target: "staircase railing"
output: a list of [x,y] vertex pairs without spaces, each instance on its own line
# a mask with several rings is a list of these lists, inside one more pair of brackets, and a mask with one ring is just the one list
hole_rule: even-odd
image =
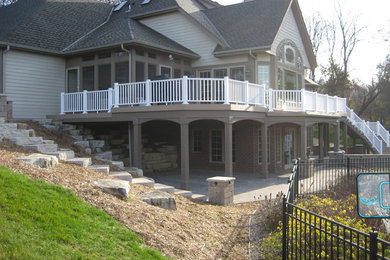
[[386,144],[387,147],[390,147],[390,134],[379,121],[375,122],[368,122],[369,126],[370,126],[371,130],[373,130],[376,134],[377,135],[382,138],[382,139]]
[[373,147],[379,154],[383,154],[383,148],[382,141],[377,135],[370,127],[369,123],[360,118],[353,110],[346,107],[347,114],[347,118],[351,123],[354,126],[362,132],[365,137],[366,137]]

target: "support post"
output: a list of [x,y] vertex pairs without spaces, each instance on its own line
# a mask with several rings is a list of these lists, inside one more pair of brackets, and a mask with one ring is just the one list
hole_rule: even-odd
[[300,128],[300,158],[305,159],[306,159],[307,141],[307,129],[306,125],[301,125]]
[[344,137],[343,144],[345,153],[348,153],[348,127],[346,123],[344,123],[344,127],[343,136]]
[[116,83],[114,83],[114,108],[118,108],[119,106],[119,85],[116,81]]
[[334,127],[334,151],[337,152],[340,150],[340,122],[341,121],[337,120],[336,125]]
[[134,153],[133,158],[133,162],[134,166],[138,168],[142,168],[142,125],[137,121],[139,120],[134,120],[133,123],[133,149]]
[[145,88],[146,88],[145,90],[146,106],[151,106],[151,82],[148,78],[146,81]]
[[60,110],[60,114],[63,115],[64,115],[65,111],[64,113],[65,108],[64,110],[65,106],[65,93],[63,92],[61,92],[60,97],[61,102],[60,107],[61,105]]
[[189,190],[190,188],[189,173],[189,127],[188,123],[181,123],[180,125],[181,139],[181,143],[180,141],[181,147],[181,188],[185,190]]
[[106,91],[108,91],[107,96],[108,100],[107,101],[107,105],[108,113],[112,112],[111,111],[113,98],[113,90],[114,89],[110,88]]
[[129,160],[129,166],[131,167],[135,166],[134,165],[132,161],[133,159],[133,155],[132,151],[133,147],[132,137],[133,139],[133,134],[132,123],[130,122],[128,122],[128,144]]
[[183,76],[182,81],[182,98],[183,104],[188,104],[188,76]]
[[87,114],[87,90],[84,90],[83,93],[83,114]]
[[228,122],[225,122],[225,129],[224,133],[225,139],[225,176],[230,177],[234,176],[233,175],[232,153],[232,123]]
[[225,99],[224,104],[229,104],[229,98],[230,94],[229,87],[229,79],[228,77],[224,77],[224,87]]
[[321,161],[324,157],[324,125],[322,124],[318,124],[318,128],[319,142],[319,158]]
[[268,146],[268,128],[266,124],[263,124],[261,127],[261,135],[262,149],[261,147],[262,155],[262,159],[261,164],[262,162],[262,169],[263,175],[266,179],[267,178],[269,177],[268,166],[268,154],[267,150]]

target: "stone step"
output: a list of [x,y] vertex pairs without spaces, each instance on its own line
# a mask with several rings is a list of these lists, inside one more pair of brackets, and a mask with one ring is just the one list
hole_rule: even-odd
[[6,118],[4,117],[0,117],[0,124],[4,124],[6,122]]
[[73,136],[74,135],[75,136],[80,135],[81,131],[82,130],[77,129],[73,129],[71,130],[67,130],[68,133]]
[[172,186],[167,185],[159,183],[155,183],[154,188],[154,189],[167,192],[169,193],[173,193],[175,192],[175,188]]
[[2,123],[0,126],[0,131],[7,130],[17,130],[17,123]]
[[61,149],[58,151],[53,152],[45,153],[49,155],[53,155],[55,156],[60,160],[66,161],[75,157],[74,151],[73,151],[69,149],[65,150]]
[[52,140],[43,140],[43,143],[46,144],[54,144],[56,143]]
[[197,200],[207,201],[207,196],[202,194],[192,194],[192,199]]
[[83,136],[79,135],[73,135],[72,138],[76,141],[83,141]]
[[155,183],[153,179],[144,177],[136,177],[138,178],[133,178],[132,183],[134,184],[138,184],[146,186],[152,188],[154,188]]
[[103,141],[105,140],[89,140],[89,147],[94,148],[101,148],[103,147],[105,142]]
[[188,190],[175,189],[174,192],[175,195],[178,195],[190,198],[192,198],[192,192]]
[[90,158],[76,157],[78,158],[74,158],[66,160],[66,162],[79,165],[83,167],[87,167],[91,165],[92,163],[92,162],[91,158]]
[[131,182],[132,182],[132,175],[129,173],[125,171],[121,171],[115,172],[116,171],[112,172],[112,170],[109,174],[114,177],[119,179],[124,180]]
[[76,125],[68,124],[62,124],[60,128],[61,128],[62,131],[67,131],[76,129]]
[[42,126],[45,127],[45,128],[50,130],[57,131],[59,130],[59,126],[55,125],[51,125],[45,124]]
[[97,153],[93,156],[97,159],[103,160],[112,161],[112,153],[111,151],[107,151],[105,152]]
[[109,174],[110,170],[110,166],[108,165],[92,165],[87,168],[89,169],[101,172],[107,174]]
[[18,136],[20,137],[13,137],[9,138],[9,140],[17,145],[27,145],[38,144],[42,144],[43,142],[43,138],[41,137],[33,137],[25,136],[27,137],[22,137]]
[[37,151],[41,153],[45,153],[54,152],[58,150],[58,145],[56,144],[33,144],[31,145],[21,145],[24,147],[32,149]]
[[135,167],[125,167],[125,170],[132,174],[134,176],[142,177],[143,175],[143,170],[141,169],[139,169]]
[[89,146],[89,142],[87,141],[75,141],[73,144],[80,147],[84,148],[88,148]]

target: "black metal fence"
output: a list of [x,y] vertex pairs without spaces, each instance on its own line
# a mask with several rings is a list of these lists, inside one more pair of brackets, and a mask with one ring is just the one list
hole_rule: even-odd
[[379,239],[377,232],[373,231],[368,234],[329,219],[299,207],[294,204],[296,197],[301,194],[306,194],[321,193],[343,181],[349,178],[354,179],[360,172],[389,172],[390,168],[390,158],[386,157],[345,157],[340,159],[314,160],[308,160],[304,161],[298,160],[294,163],[293,171],[289,179],[288,189],[286,195],[283,199],[283,259],[390,259],[390,242]]

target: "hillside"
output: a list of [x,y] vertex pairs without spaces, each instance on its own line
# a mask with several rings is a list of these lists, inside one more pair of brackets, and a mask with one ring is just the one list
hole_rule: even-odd
[[54,169],[42,169],[27,165],[22,162],[13,159],[32,152],[14,145],[9,142],[0,142],[0,165],[7,167],[16,172],[22,173],[33,179],[43,180],[49,183],[58,185],[71,190],[79,197],[98,209],[102,209],[133,231],[139,234],[145,241],[147,245],[160,251],[165,255],[179,259],[247,259],[248,235],[248,216],[255,209],[259,207],[259,203],[243,204],[227,207],[215,206],[204,203],[196,202],[180,196],[175,196],[178,209],[177,211],[171,211],[148,205],[141,200],[139,195],[151,189],[146,187],[132,184],[130,191],[130,200],[124,201],[116,198],[103,192],[93,184],[95,180],[108,177],[107,175],[74,165],[62,162]]

